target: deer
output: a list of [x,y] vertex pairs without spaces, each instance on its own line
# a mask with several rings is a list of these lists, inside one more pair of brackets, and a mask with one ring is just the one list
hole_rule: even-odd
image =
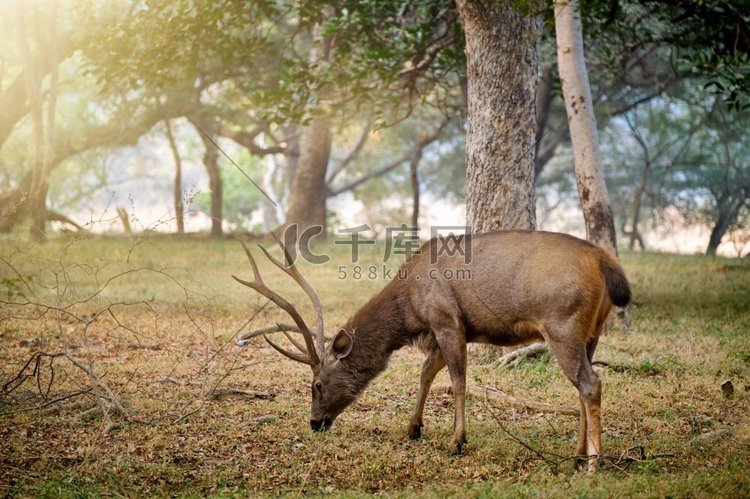
[[[234,279],[264,296],[288,314],[296,325],[268,327],[260,331],[270,346],[288,358],[312,367],[310,427],[314,431],[326,431],[343,411],[354,402],[376,376],[384,370],[392,353],[408,345],[416,345],[427,355],[421,370],[418,395],[409,420],[408,437],[415,440],[422,437],[423,412],[432,382],[441,369],[448,368],[454,401],[454,422],[450,450],[460,455],[466,442],[465,405],[468,343],[485,343],[500,346],[515,346],[544,340],[579,395],[580,411],[578,438],[575,453],[581,464],[588,462],[588,472],[596,471],[603,452],[601,438],[601,411],[602,383],[592,366],[594,352],[612,306],[625,307],[631,299],[630,285],[616,257],[594,244],[567,234],[539,231],[505,230],[493,232],[434,238],[425,243],[388,284],[347,320],[327,346],[324,332],[323,307],[315,290],[298,270],[288,250],[277,237],[286,262],[277,261],[264,247],[260,247],[270,261],[293,279],[307,293],[315,312],[315,326],[311,331],[294,305],[265,285],[251,251],[242,243],[254,275],[252,282],[233,275]],[[296,351],[283,347],[268,336],[271,331],[282,331]],[[302,344],[290,332],[302,334]],[[445,246],[453,239],[453,252]]]

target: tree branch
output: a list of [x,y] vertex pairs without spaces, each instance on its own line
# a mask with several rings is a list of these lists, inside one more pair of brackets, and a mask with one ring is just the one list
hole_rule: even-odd
[[370,180],[388,173],[413,157],[417,152],[422,150],[433,142],[438,139],[439,135],[447,124],[448,120],[446,118],[435,131],[421,138],[419,142],[409,151],[395,160],[380,168],[374,171],[366,173],[355,179],[346,183],[338,188],[333,188],[329,187],[327,197],[333,197],[345,192],[349,191]]
[[338,174],[346,168],[359,154],[367,141],[370,132],[372,128],[373,122],[372,116],[370,116],[367,121],[359,137],[345,157],[337,164],[334,167],[331,171],[326,180],[326,184],[329,186]]

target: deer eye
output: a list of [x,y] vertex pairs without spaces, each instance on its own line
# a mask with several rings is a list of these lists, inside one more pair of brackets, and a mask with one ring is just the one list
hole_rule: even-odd
[[322,382],[320,380],[316,380],[314,384],[314,388],[317,392],[322,394],[323,386]]

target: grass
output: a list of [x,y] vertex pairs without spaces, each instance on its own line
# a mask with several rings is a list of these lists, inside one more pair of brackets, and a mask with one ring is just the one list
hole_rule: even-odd
[[[602,337],[595,359],[626,367],[622,372],[597,367],[603,382],[603,437],[607,453],[620,454],[639,445],[647,458],[624,468],[609,467],[592,476],[565,466],[555,470],[503,432],[500,424],[533,448],[565,456],[572,452],[577,432],[577,418],[540,414],[468,397],[468,446],[462,457],[448,455],[453,410],[446,371],[439,374],[425,411],[424,440],[413,442],[406,439],[406,423],[416,393],[421,354],[409,348],[396,353],[388,368],[326,434],[312,434],[308,426],[310,368],[287,361],[259,340],[244,348],[234,347],[232,339],[244,326],[259,327],[285,318],[257,296],[231,279],[230,274],[252,275],[236,241],[180,240],[175,238],[54,240],[38,246],[10,238],[0,241],[0,298],[0,382],[10,379],[36,350],[58,351],[67,343],[76,359],[91,359],[95,370],[126,404],[127,418],[116,419],[123,427],[104,436],[102,416],[86,411],[95,405],[91,397],[79,396],[41,408],[40,387],[50,386],[50,398],[89,386],[85,375],[61,359],[54,361],[54,380],[46,360],[39,366],[39,384],[31,377],[0,403],[0,495],[80,497],[120,494],[127,496],[229,496],[332,493],[353,498],[375,492],[391,496],[562,497],[639,496],[741,497],[750,495],[750,378],[750,266],[747,261],[661,254],[625,253],[622,259],[635,293],[630,332],[613,331]],[[561,406],[577,407],[577,394],[549,355],[507,369],[471,362],[469,384],[497,386],[512,395]],[[376,279],[337,279],[337,266],[348,262],[347,248],[325,248],[333,257],[327,265],[301,267],[322,296],[329,328],[340,324],[385,283],[379,266]],[[268,283],[293,298],[309,316],[310,308],[295,285],[268,264],[260,266]],[[206,399],[200,395],[213,385],[272,393],[271,399],[243,398]],[[382,250],[362,248],[362,265],[381,264]],[[726,399],[719,385],[731,378],[735,395]],[[25,298],[57,309],[13,305]],[[103,310],[84,332],[82,321]],[[191,383],[182,385],[157,381],[168,377]],[[716,438],[694,438],[713,431]]]

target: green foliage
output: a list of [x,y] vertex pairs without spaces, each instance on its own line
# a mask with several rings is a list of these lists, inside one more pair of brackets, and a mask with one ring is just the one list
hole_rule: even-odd
[[679,73],[688,76],[700,76],[706,80],[706,90],[719,95],[732,110],[747,109],[750,104],[750,10],[745,0],[690,0],[677,2],[670,0],[584,0],[581,5],[584,22],[584,32],[602,48],[601,53],[610,61],[613,69],[618,67],[616,63],[624,55],[629,56],[631,51],[644,49],[658,54],[658,49],[663,48],[661,60]]
[[[139,88],[146,92],[159,92],[167,89],[191,87],[206,88],[213,83],[221,83],[221,90],[236,89],[241,93],[240,107],[251,108],[266,122],[303,122],[322,108],[340,110],[339,101],[354,107],[376,103],[400,104],[405,94],[424,94],[436,83],[444,85],[461,65],[460,29],[450,4],[442,0],[418,3],[404,10],[401,2],[388,1],[356,2],[346,1],[329,3],[333,15],[327,15],[319,2],[249,2],[234,0],[200,2],[155,0],[146,3],[134,2],[126,8],[122,5],[114,9],[92,2],[82,9],[98,29],[88,39],[84,49],[90,70],[103,85],[122,90]],[[322,35],[335,40],[331,58],[312,64],[309,59],[310,35],[315,23],[320,23]],[[403,76],[400,71],[417,65],[426,57],[431,64]],[[319,89],[334,97],[332,102],[320,101]],[[439,79],[416,78],[428,72],[440,75]],[[376,106],[377,111],[387,121],[383,106]],[[443,50],[432,51],[437,43]]]

